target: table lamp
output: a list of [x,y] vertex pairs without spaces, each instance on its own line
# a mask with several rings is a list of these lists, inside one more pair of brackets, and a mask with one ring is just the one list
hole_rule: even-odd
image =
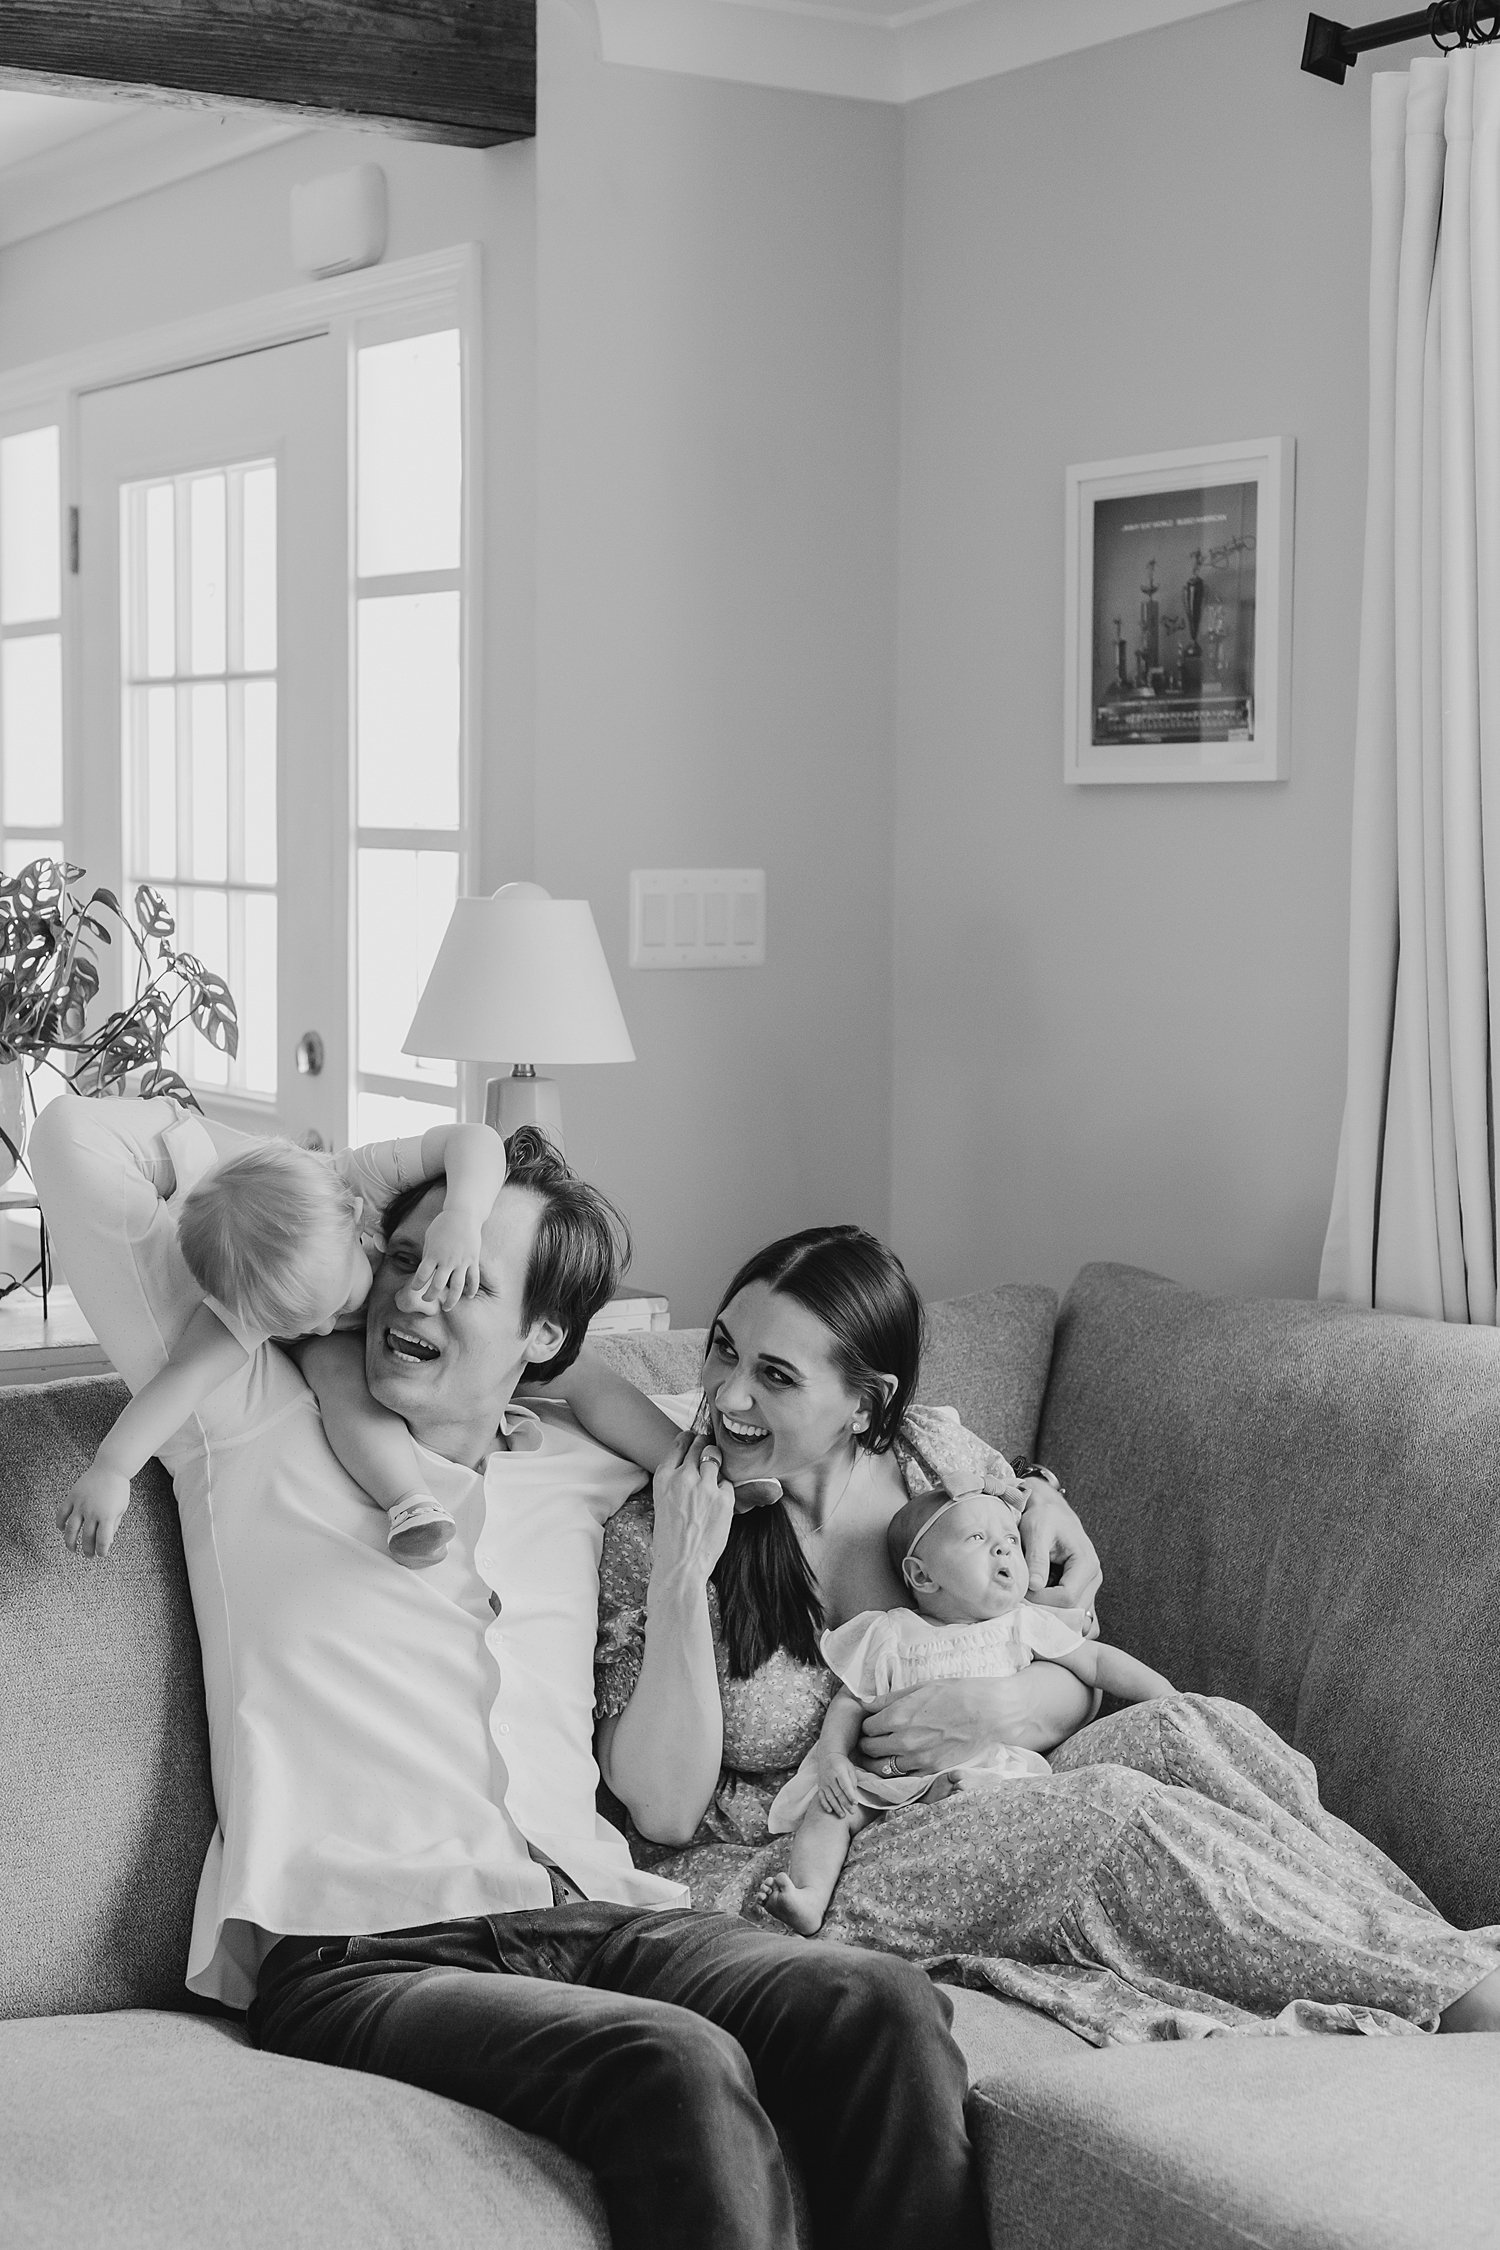
[[484,1118],[505,1138],[522,1124],[537,1124],[563,1152],[560,1088],[555,1080],[537,1075],[536,1064],[632,1062],[635,1058],[589,904],[582,899],[555,899],[537,883],[512,881],[488,897],[458,899],[403,1045],[403,1053],[475,1061],[513,1060],[511,1074],[488,1079]]

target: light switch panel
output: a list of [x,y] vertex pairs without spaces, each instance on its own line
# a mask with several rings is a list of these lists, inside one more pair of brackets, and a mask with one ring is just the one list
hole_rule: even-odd
[[667,869],[630,872],[630,966],[634,968],[720,968],[760,966],[765,962],[765,875],[762,869]]

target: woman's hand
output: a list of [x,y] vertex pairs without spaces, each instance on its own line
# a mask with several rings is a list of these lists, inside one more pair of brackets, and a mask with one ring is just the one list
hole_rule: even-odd
[[652,1583],[681,1576],[704,1588],[725,1548],[734,1513],[734,1488],[722,1478],[722,1455],[708,1436],[686,1430],[653,1475],[654,1519]]
[[[1097,1553],[1074,1510],[1058,1490],[1042,1478],[1033,1476],[1023,1480],[1026,1503],[1020,1526],[1023,1550],[1030,1570],[1030,1599],[1049,1605],[1087,1612],[1090,1632],[1097,1631],[1093,1613],[1103,1574]],[[1053,1561],[1062,1564],[1062,1579],[1056,1587],[1048,1584]]]
[[965,1763],[999,1743],[1046,1753],[1088,1719],[1093,1699],[1089,1687],[1060,1666],[1036,1662],[1008,1678],[934,1682],[899,1692],[866,1719],[859,1741],[859,1756],[873,1770],[903,1772],[940,1772]]

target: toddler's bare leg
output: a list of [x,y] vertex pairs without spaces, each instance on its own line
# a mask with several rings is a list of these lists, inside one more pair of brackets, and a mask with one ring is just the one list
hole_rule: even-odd
[[342,1466],[390,1518],[388,1545],[397,1559],[413,1567],[439,1559],[454,1533],[453,1518],[428,1492],[411,1435],[401,1418],[372,1399],[365,1380],[362,1338],[352,1333],[303,1339],[294,1349],[303,1374],[317,1398],[329,1443]]
[[876,1815],[859,1805],[847,1817],[829,1813],[815,1800],[806,1811],[794,1835],[789,1872],[772,1875],[762,1887],[758,1901],[765,1909],[803,1936],[813,1936],[822,1924],[834,1888],[846,1860],[851,1840]]

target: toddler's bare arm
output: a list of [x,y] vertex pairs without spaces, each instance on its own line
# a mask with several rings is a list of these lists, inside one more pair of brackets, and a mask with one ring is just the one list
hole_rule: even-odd
[[91,1464],[58,1506],[56,1519],[69,1548],[91,1558],[106,1556],[129,1502],[130,1481],[219,1386],[246,1363],[247,1351],[206,1305],[199,1304],[161,1371],[149,1380],[122,1411]]

